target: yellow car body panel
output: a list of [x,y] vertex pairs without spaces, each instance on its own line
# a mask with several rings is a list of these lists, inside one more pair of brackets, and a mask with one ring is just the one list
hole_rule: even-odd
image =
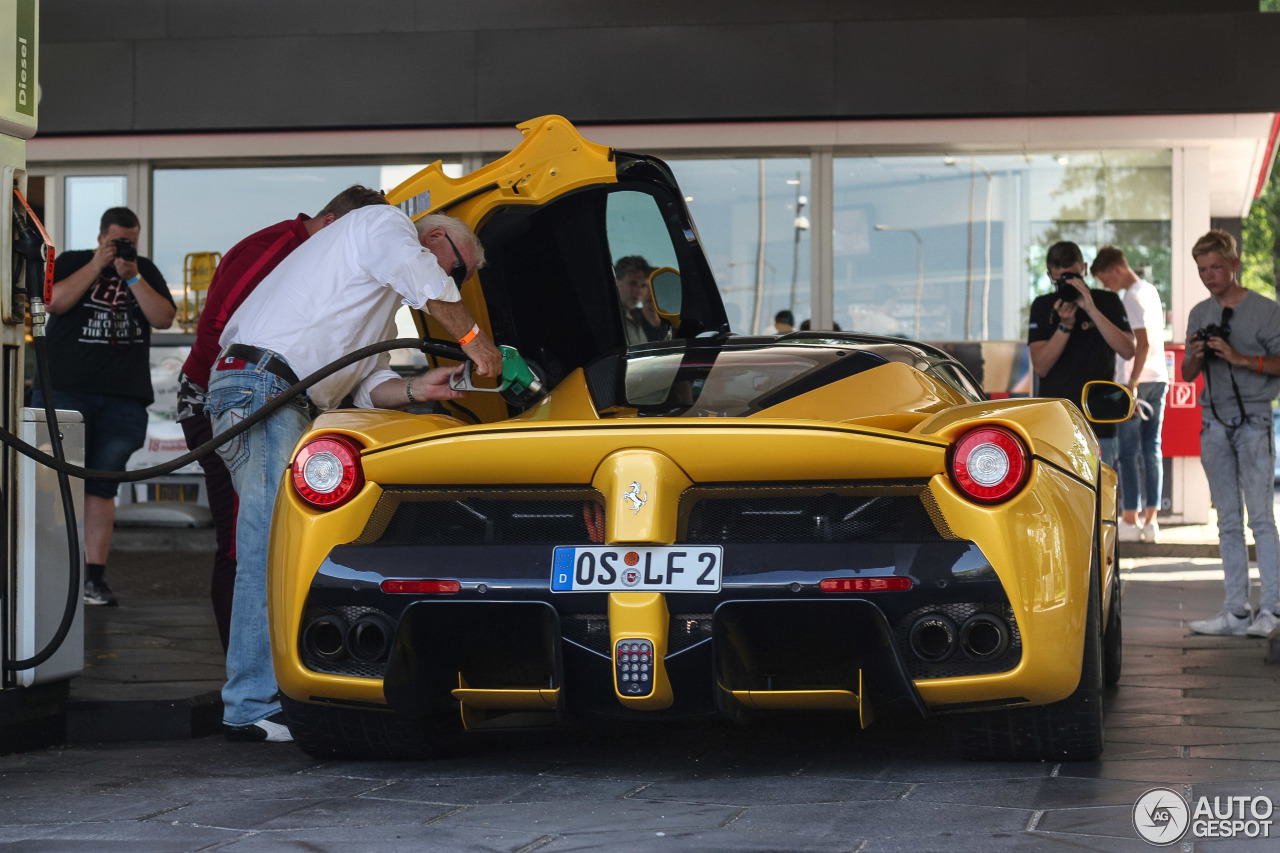
[[[360,494],[344,506],[328,512],[318,512],[306,506],[289,485],[286,474],[286,483],[281,487],[273,515],[268,564],[268,609],[271,628],[271,645],[277,681],[283,694],[299,699],[307,699],[313,696],[330,696],[352,701],[381,704],[385,702],[381,680],[318,673],[302,664],[298,648],[302,609],[316,568],[333,548],[359,536],[380,496],[381,488],[368,483]],[[300,566],[312,566],[311,572],[296,570]]]

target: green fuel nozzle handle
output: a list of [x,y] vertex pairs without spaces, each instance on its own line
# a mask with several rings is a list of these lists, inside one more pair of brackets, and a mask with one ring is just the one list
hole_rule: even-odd
[[542,383],[516,349],[502,344],[499,348],[501,352],[503,366],[500,390],[503,398],[513,405],[528,406],[538,401],[544,396]]

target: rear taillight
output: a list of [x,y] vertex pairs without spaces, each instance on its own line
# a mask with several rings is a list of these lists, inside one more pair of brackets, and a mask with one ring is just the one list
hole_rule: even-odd
[[1006,500],[1017,492],[1025,482],[1029,469],[1029,455],[1022,441],[1010,431],[995,427],[981,427],[963,435],[952,450],[948,466],[951,479],[960,492],[971,500],[981,503],[996,503]]
[[360,459],[360,446],[351,438],[341,435],[330,435],[311,440],[300,449],[291,466],[292,480],[295,488],[301,498],[316,508],[329,509],[341,506],[359,492],[364,482]]

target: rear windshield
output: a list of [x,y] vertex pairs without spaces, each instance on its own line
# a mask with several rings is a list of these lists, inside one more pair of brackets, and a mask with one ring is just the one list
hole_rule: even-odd
[[887,362],[882,356],[857,350],[809,346],[782,346],[776,345],[737,348],[695,347],[680,350],[633,348],[626,353],[620,405],[636,409],[641,416],[743,417],[838,380]]

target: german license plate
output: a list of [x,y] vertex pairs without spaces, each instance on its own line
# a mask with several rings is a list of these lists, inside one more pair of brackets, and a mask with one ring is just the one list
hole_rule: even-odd
[[572,592],[652,591],[671,592],[717,592],[721,589],[722,551],[721,546],[699,547],[664,546],[654,547],[598,547],[559,546],[554,549],[552,576],[552,591]]

